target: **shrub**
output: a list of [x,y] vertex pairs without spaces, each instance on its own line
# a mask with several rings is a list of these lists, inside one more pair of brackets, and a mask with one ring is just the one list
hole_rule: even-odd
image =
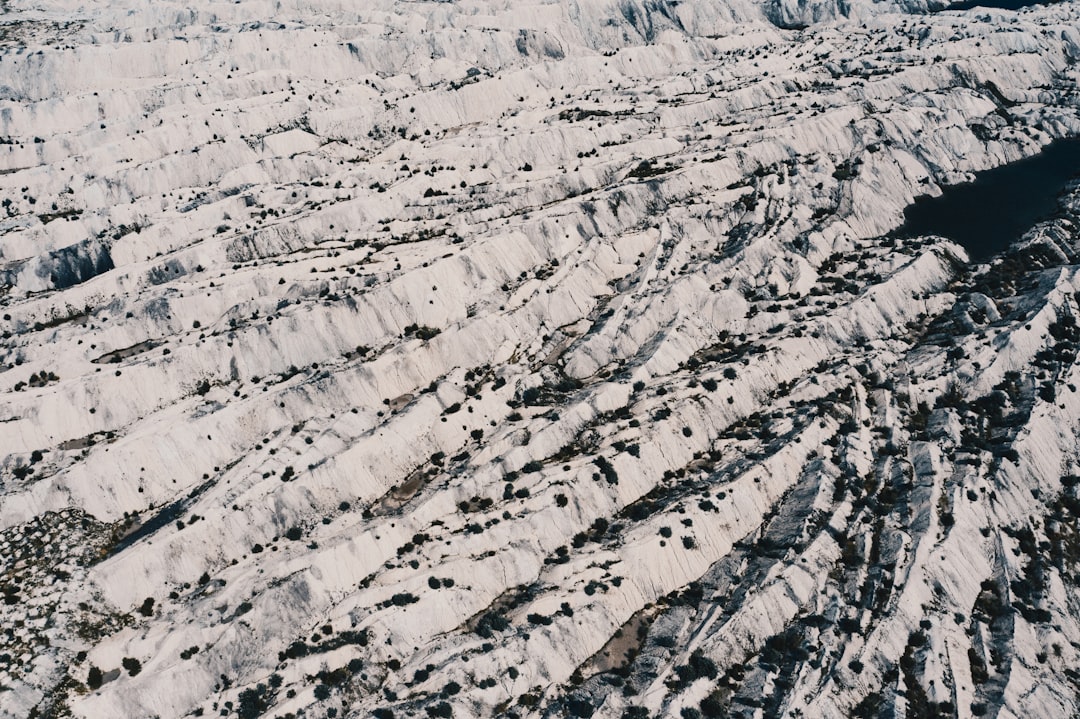
[[305,642],[297,640],[290,644],[284,652],[279,652],[279,660],[283,662],[286,658],[291,659],[295,659],[306,656],[310,653],[310,649]]
[[717,675],[717,667],[713,661],[699,652],[694,652],[690,659],[690,666],[692,666],[697,676],[711,679],[715,679]]
[[573,698],[568,699],[566,707],[568,716],[575,717],[582,717],[586,719],[593,716],[595,709],[588,701],[580,699]]
[[448,719],[453,716],[453,711],[451,706],[447,702],[443,701],[425,708],[427,714],[432,717],[440,717]]
[[723,704],[716,698],[710,695],[700,702],[699,707],[702,715],[711,719],[727,716],[727,713]]
[[491,637],[493,633],[505,630],[509,627],[509,622],[500,614],[494,611],[482,615],[477,624],[475,631],[481,637],[486,639]]
[[610,484],[618,484],[619,479],[616,471],[611,463],[605,458],[605,457],[599,456],[593,459],[593,464],[597,466],[606,481]]
[[260,684],[255,688],[249,688],[242,691],[238,697],[237,706],[237,712],[239,719],[256,719],[260,716],[269,708],[266,696],[267,694],[267,688],[264,684]]

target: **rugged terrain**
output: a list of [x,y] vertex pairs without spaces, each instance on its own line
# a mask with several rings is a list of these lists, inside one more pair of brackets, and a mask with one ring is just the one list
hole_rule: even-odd
[[1074,717],[1080,714],[1080,397],[1079,393],[1080,190],[1004,255],[978,265],[949,240],[896,233],[911,200],[1080,133],[1080,4],[938,13],[922,4],[632,0],[202,3],[5,0],[0,36],[0,715],[14,717],[650,717]]

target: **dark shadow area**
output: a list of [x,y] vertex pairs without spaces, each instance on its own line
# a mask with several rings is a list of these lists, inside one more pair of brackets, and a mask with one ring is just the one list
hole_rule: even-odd
[[975,8],[989,8],[1015,10],[1034,5],[1046,5],[1053,4],[1062,0],[1052,0],[1051,2],[1030,0],[966,0],[948,6],[942,9],[952,11],[954,10],[963,11]]
[[982,261],[1002,251],[1019,238],[1038,221],[1052,216],[1057,209],[1058,197],[1069,181],[1080,174],[1080,137],[1054,141],[1039,154],[1023,160],[979,173],[973,182],[943,188],[943,194],[938,197],[921,196],[905,209],[905,223],[898,231],[899,236],[941,235],[964,246],[973,261]]

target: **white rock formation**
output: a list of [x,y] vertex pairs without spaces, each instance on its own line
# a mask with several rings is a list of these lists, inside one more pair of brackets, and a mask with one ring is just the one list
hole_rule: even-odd
[[1037,152],[1056,138],[1079,134],[1080,7],[1070,2],[1021,10],[926,14],[925,3],[606,0],[415,2],[89,2],[6,0],[0,20],[0,583],[0,715],[102,717],[674,716],[791,717],[918,716],[1073,717],[1080,713],[1077,329],[1079,193],[1003,258],[977,268],[947,239],[891,237],[912,198]]

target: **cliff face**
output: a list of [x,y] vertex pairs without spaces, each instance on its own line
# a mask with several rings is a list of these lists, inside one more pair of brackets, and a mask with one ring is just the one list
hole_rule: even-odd
[[913,198],[1037,152],[1054,138],[1080,133],[1076,89],[1080,10],[1074,5],[922,15],[919,5],[696,2],[311,3],[9,3],[0,28],[0,567],[0,714],[7,716],[606,716],[1077,716],[1080,631],[1076,358],[1080,194],[1064,194],[1059,212],[990,264],[970,266],[962,248],[942,238],[891,235]]

